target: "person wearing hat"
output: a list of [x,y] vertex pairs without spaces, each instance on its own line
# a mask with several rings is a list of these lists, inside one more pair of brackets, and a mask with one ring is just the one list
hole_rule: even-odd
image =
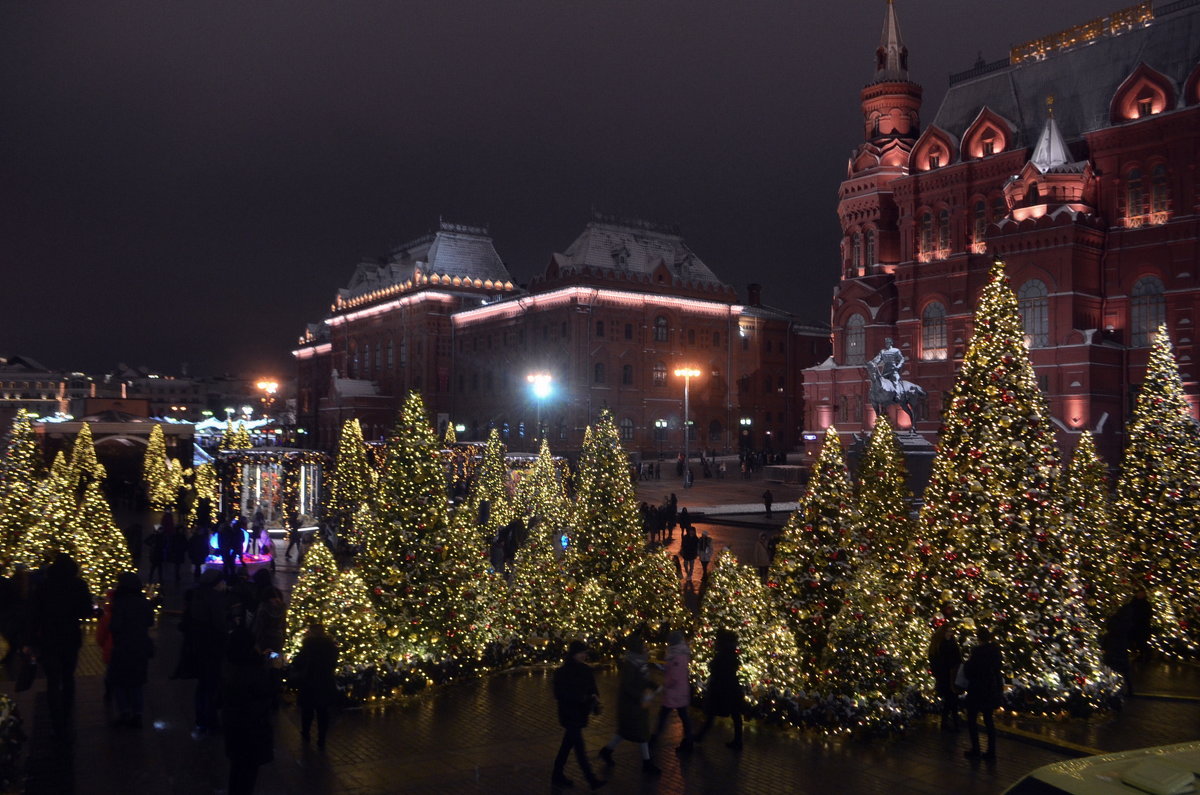
[[628,639],[627,650],[620,667],[617,706],[617,730],[610,741],[600,750],[599,755],[607,765],[614,765],[613,750],[624,740],[638,744],[641,752],[643,773],[656,776],[662,772],[650,758],[650,733],[648,705],[661,688],[656,688],[649,675],[649,665],[644,641],[636,633]]
[[573,782],[563,772],[568,755],[574,750],[577,762],[590,786],[594,791],[606,783],[594,774],[587,755],[582,734],[591,714],[599,712],[599,696],[594,674],[587,662],[588,645],[580,639],[570,642],[564,662],[553,674],[553,689],[557,705],[559,722],[564,727],[564,736],[555,760],[551,784],[558,787],[571,787]]
[[693,735],[689,709],[691,699],[689,677],[690,650],[683,632],[678,630],[674,630],[668,634],[668,647],[665,661],[662,705],[659,712],[657,727],[652,739],[661,736],[670,712],[674,709],[679,715],[683,728],[683,737],[676,749],[677,752],[687,752],[693,749]]

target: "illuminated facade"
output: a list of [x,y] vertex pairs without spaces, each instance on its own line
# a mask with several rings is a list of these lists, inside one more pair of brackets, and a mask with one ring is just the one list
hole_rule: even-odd
[[[682,382],[673,372],[684,365],[702,370],[691,382],[691,448],[725,452],[743,447],[781,451],[794,447],[801,423],[801,370],[829,355],[829,329],[800,324],[788,314],[761,304],[758,286],[751,285],[746,304],[691,251],[675,229],[642,221],[596,215],[566,251],[553,254],[543,273],[526,289],[515,286],[485,229],[443,223],[435,233],[396,249],[387,261],[362,263],[323,321],[310,325],[298,348],[297,422],[315,436],[316,447],[332,448],[344,418],[359,417],[368,440],[385,436],[408,389],[420,389],[441,431],[448,422],[459,427],[458,439],[481,439],[495,426],[515,451],[532,447],[538,423],[557,452],[579,449],[584,428],[606,408],[612,411],[628,448],[649,456],[679,452],[683,443]],[[527,377],[534,372],[550,375],[550,394],[536,398]]]
[[874,423],[862,366],[891,336],[908,359],[903,377],[924,386],[929,395],[918,413],[917,430],[932,435],[970,336],[974,307],[993,256],[1002,256],[1019,299],[1030,353],[1055,422],[1064,437],[1090,428],[1112,461],[1159,323],[1166,321],[1177,347],[1180,366],[1189,394],[1197,394],[1195,324],[1200,318],[1200,189],[1194,164],[1200,159],[1200,1],[1135,6],[1013,49],[1009,58],[951,76],[951,86],[931,124],[920,128],[921,87],[909,79],[906,49],[890,2],[876,64],[876,79],[861,92],[865,139],[853,153],[838,197],[843,236],[841,275],[832,304],[833,356],[805,372],[806,428],[862,432]]

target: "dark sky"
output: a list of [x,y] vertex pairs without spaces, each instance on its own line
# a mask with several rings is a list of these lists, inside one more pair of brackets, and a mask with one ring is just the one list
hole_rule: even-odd
[[[319,319],[361,255],[376,255],[429,229],[439,218],[489,223],[499,251],[519,282],[528,279],[580,232],[592,207],[679,224],[691,247],[723,278],[739,287],[760,280],[768,302],[823,321],[837,268],[836,191],[849,151],[862,137],[857,92],[870,79],[885,8],[883,0],[381,0],[377,2],[120,0],[101,3],[6,2],[0,12],[0,353],[25,353],[57,368],[106,370],[119,360],[173,371],[187,361],[194,371],[291,374],[290,350],[305,321]],[[1009,46],[1109,12],[1133,0],[897,0],[914,79],[926,87],[924,119],[932,119],[950,73],[1005,56]]]

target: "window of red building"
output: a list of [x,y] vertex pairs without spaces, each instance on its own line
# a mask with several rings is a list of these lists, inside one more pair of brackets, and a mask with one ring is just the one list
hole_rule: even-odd
[[655,318],[654,325],[654,339],[658,342],[667,342],[669,339],[669,330],[667,318],[660,315]]
[[944,306],[939,302],[928,303],[922,312],[921,325],[921,359],[926,360],[945,360],[947,356],[946,314]]
[[849,317],[846,323],[844,335],[844,358],[846,364],[863,364],[865,360],[865,318],[860,314],[854,314]]
[[653,385],[659,387],[665,386],[666,380],[666,372],[667,372],[665,364],[661,362],[657,362],[653,367]]
[[1049,343],[1048,292],[1046,285],[1040,280],[1032,279],[1022,284],[1018,292],[1018,302],[1023,324],[1026,346],[1032,348],[1046,347]]
[[1151,345],[1159,328],[1165,321],[1165,310],[1164,287],[1161,280],[1153,276],[1146,276],[1135,282],[1130,301],[1131,313],[1131,346],[1136,347],[1147,347]]

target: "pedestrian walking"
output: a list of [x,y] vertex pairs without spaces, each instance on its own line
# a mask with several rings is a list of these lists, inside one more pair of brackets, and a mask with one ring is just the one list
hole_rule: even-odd
[[147,552],[149,567],[147,583],[162,583],[162,569],[164,557],[164,535],[160,526],[155,526],[151,532],[144,540],[144,545]]
[[253,635],[246,628],[236,628],[229,636],[225,660],[226,669],[222,684],[222,704],[226,754],[230,762],[228,795],[251,795],[254,790],[259,767],[273,760],[273,729],[271,719],[271,707],[275,697],[275,687],[270,673],[268,658],[255,647]]
[[553,674],[553,690],[557,705],[559,723],[564,729],[564,735],[555,759],[551,783],[558,787],[571,787],[573,782],[563,772],[568,755],[574,750],[577,762],[591,789],[597,789],[607,783],[594,774],[586,752],[582,732],[592,714],[600,714],[600,702],[594,674],[587,662],[588,647],[583,641],[577,640],[570,643],[563,663]]
[[935,682],[935,691],[940,701],[941,730],[945,732],[957,731],[960,723],[958,711],[958,694],[955,689],[955,680],[962,661],[961,652],[952,632],[952,625],[947,621],[935,628],[928,651],[929,666]]
[[283,594],[272,581],[270,572],[266,569],[259,569],[254,576],[254,611],[250,626],[254,634],[257,647],[264,652],[281,652],[284,646],[286,629],[286,606]]
[[222,523],[218,528],[217,533],[218,547],[223,563],[223,572],[226,577],[231,578],[236,574],[236,563],[241,560],[244,537],[239,520],[235,520]]
[[301,536],[300,529],[301,525],[299,516],[294,513],[289,516],[288,522],[287,543],[285,551],[285,559],[290,559],[293,548],[297,549],[298,559],[302,557],[303,551],[300,546]]
[[[1000,704],[1003,692],[1002,655],[988,628],[980,628],[977,633],[978,644],[972,651],[963,667],[967,685],[966,704],[968,729],[971,746],[964,754],[968,759],[979,759],[994,760],[996,755],[996,736],[993,712]],[[977,721],[977,715],[982,714],[988,741],[987,750],[981,753]]]
[[210,542],[212,538],[208,527],[198,527],[192,529],[187,542],[187,557],[193,568],[193,581],[198,583],[211,550]]
[[682,529],[680,545],[680,556],[683,562],[685,576],[688,582],[692,582],[695,564],[698,554],[698,540],[694,527],[688,526]]
[[317,725],[317,748],[324,751],[330,720],[330,709],[334,702],[337,693],[335,676],[338,656],[338,647],[319,622],[309,625],[306,635],[292,665],[292,677],[298,689],[298,699],[301,715],[301,738],[306,745],[310,740],[310,729],[315,716]]
[[762,499],[765,510],[766,517],[772,517],[773,495],[769,488],[762,493]]
[[168,564],[173,568],[174,582],[178,585],[180,581],[180,570],[186,556],[186,542],[184,534],[176,525],[173,515],[168,512],[163,514],[161,523],[162,541],[161,552],[163,564]]
[[48,704],[53,732],[61,740],[69,740],[67,733],[69,715],[74,703],[76,666],[82,641],[80,621],[93,615],[93,605],[88,588],[78,573],[78,567],[73,558],[60,552],[47,569],[46,576],[33,594],[32,628],[35,655],[46,677]]
[[230,625],[227,584],[218,571],[211,569],[203,572],[199,584],[186,592],[180,628],[183,636],[179,662],[172,678],[197,680],[194,696],[195,716],[196,720],[194,732],[197,736],[217,730],[223,666]]
[[637,744],[641,752],[643,773],[650,775],[660,774],[661,770],[651,761],[649,744],[650,734],[648,706],[658,691],[649,675],[649,665],[644,642],[640,636],[635,634],[629,638],[626,652],[620,665],[617,704],[617,730],[606,746],[600,750],[599,755],[609,767],[614,764],[613,750],[624,740]]
[[664,669],[663,696],[656,729],[651,739],[661,737],[668,718],[671,711],[676,711],[680,718],[683,730],[683,736],[680,743],[676,748],[676,752],[685,753],[692,750],[694,740],[689,710],[691,700],[689,676],[690,649],[682,631],[674,630],[668,634],[668,645]]
[[706,579],[708,566],[712,559],[713,555],[713,542],[707,530],[702,532],[697,544],[697,555],[702,567],[702,581]]
[[116,725],[141,728],[144,710],[144,686],[147,680],[149,662],[154,652],[154,646],[148,630],[155,623],[153,606],[144,594],[141,580],[135,572],[124,572],[120,576],[111,601],[111,615],[108,625],[108,633],[111,639],[111,653],[104,683],[114,699],[118,714]]
[[760,533],[752,553],[752,565],[757,569],[762,582],[766,584],[771,558],[768,543],[768,537],[766,533]]
[[701,742],[713,724],[715,717],[731,716],[733,723],[734,737],[726,746],[734,750],[742,750],[744,695],[742,686],[738,679],[739,660],[737,651],[738,635],[731,630],[719,630],[715,640],[715,653],[709,667],[705,707],[707,712],[705,723],[695,737],[695,742]]

